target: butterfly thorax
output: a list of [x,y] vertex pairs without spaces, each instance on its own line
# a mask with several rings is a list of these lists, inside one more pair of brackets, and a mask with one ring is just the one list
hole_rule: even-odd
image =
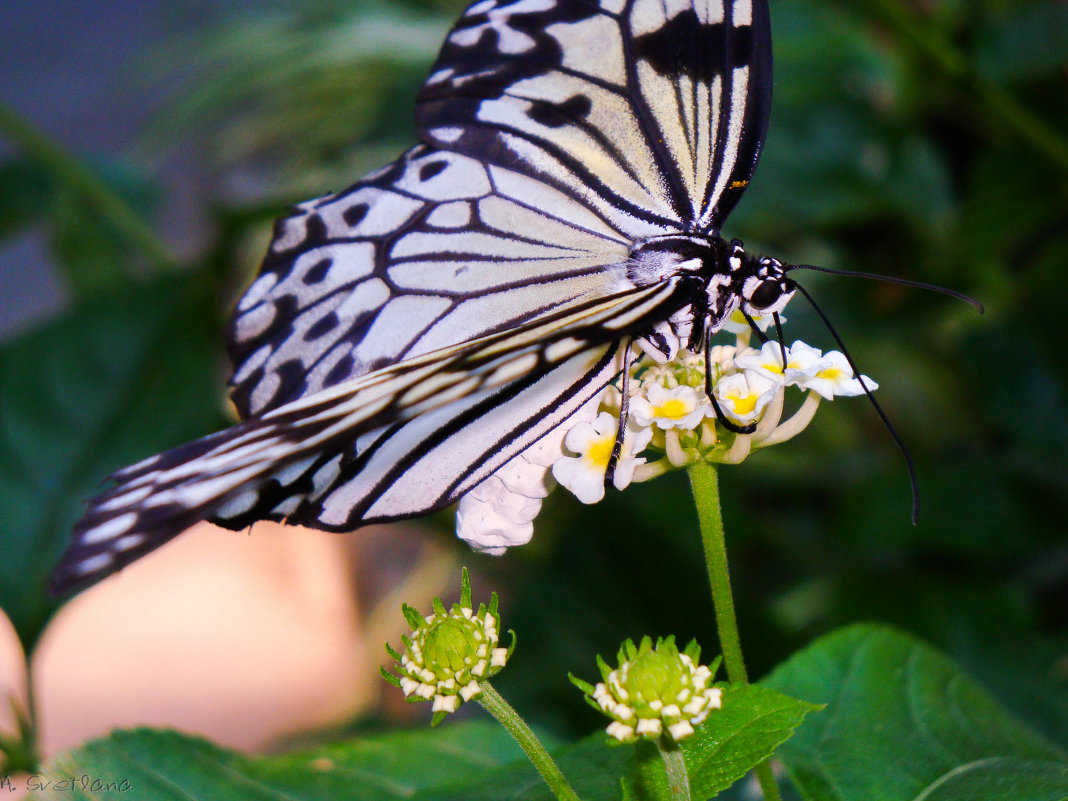
[[669,235],[642,240],[633,248],[626,265],[626,280],[636,286],[646,286],[667,281],[689,285],[690,290],[680,293],[685,302],[678,310],[637,343],[657,361],[673,359],[680,348],[699,350],[706,335],[720,330],[733,313],[739,309],[751,316],[781,311],[793,292],[785,268],[777,259],[748,255],[739,239],[727,240],[717,236],[685,235]]

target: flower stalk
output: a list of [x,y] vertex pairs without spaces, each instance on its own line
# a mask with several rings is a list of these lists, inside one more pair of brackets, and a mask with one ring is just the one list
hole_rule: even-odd
[[672,799],[679,801],[690,801],[691,797],[688,775],[682,751],[678,744],[661,736],[657,741],[657,747],[664,764]]
[[[723,658],[728,678],[733,684],[748,684],[748,676],[744,661],[731,589],[716,466],[699,460],[688,467],[688,473],[696,506]],[[780,801],[780,795],[769,762],[765,761],[753,770],[766,801]]]
[[536,735],[514,709],[491,685],[487,680],[479,683],[482,692],[476,699],[513,737],[538,771],[558,801],[579,801],[578,797],[560,770]]

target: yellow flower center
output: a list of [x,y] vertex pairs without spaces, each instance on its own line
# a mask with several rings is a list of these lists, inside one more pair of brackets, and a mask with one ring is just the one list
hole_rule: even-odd
[[837,367],[831,367],[821,371],[817,375],[818,378],[825,379],[833,381],[838,379],[842,375],[843,371]]
[[592,443],[586,454],[586,459],[595,465],[607,469],[608,464],[615,444],[615,437],[598,440]]
[[673,398],[666,401],[661,405],[653,407],[654,414],[658,417],[676,420],[681,418],[688,414],[689,410],[686,403],[679,399]]
[[759,396],[754,394],[743,396],[731,394],[727,396],[732,402],[735,413],[742,415],[748,414],[753,412],[756,406]]

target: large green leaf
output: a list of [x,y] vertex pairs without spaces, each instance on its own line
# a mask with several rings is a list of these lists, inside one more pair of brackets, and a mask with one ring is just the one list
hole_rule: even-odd
[[1068,764],[1065,753],[1013,717],[979,685],[939,651],[912,636],[888,627],[868,624],[848,627],[821,639],[789,660],[766,681],[781,691],[829,706],[778,751],[793,778],[808,798],[841,800],[969,799],[973,801],[1033,801],[1068,798]]
[[[708,799],[729,787],[770,756],[801,724],[806,715],[818,707],[761,686],[749,685],[728,687],[724,691],[721,709],[711,714],[692,736],[681,743],[693,798]],[[643,771],[642,778],[650,786],[638,788],[651,798],[664,799],[672,797],[662,765],[656,763],[654,771]]]
[[47,578],[87,497],[111,471],[208,431],[222,422],[217,364],[221,341],[213,302],[206,300],[194,276],[143,285],[94,299],[44,327],[0,348],[0,421],[0,590],[0,604],[29,650],[58,602],[46,592]]
[[[500,727],[480,723],[394,733],[282,756],[252,758],[176,732],[145,729],[118,732],[57,757],[43,769],[41,782],[60,782],[75,776],[71,787],[63,793],[36,792],[31,798],[45,799],[59,795],[72,801],[139,798],[145,801],[200,801],[253,799],[328,799],[332,801],[388,801],[418,797],[421,791],[491,771],[521,756],[519,748]],[[94,787],[83,786],[80,776],[99,783]]]
[[[183,799],[241,801],[248,799],[328,799],[452,801],[505,798],[547,801],[553,796],[505,730],[491,724],[461,723],[439,728],[392,733],[279,756],[249,757],[176,732],[145,729],[115,732],[55,758],[42,769],[42,782],[61,783],[76,776],[70,787],[63,788],[63,798],[102,801],[135,797],[152,801]],[[695,797],[708,798],[737,780],[788,737],[812,706],[759,686],[730,688],[724,695],[723,709],[712,716],[687,743],[685,750]],[[610,744],[608,736],[599,733],[557,753],[559,765],[583,801],[616,801],[622,797],[622,783],[635,777],[635,748]],[[97,784],[83,787],[81,776]],[[42,789],[34,798],[52,797]]]

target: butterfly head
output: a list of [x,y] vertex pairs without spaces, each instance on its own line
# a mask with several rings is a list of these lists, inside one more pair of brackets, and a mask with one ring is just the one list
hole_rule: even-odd
[[789,266],[772,257],[765,256],[757,257],[746,253],[738,239],[731,242],[732,251],[729,260],[733,285],[741,303],[742,311],[752,317],[781,313],[795,293],[795,285],[787,274]]

